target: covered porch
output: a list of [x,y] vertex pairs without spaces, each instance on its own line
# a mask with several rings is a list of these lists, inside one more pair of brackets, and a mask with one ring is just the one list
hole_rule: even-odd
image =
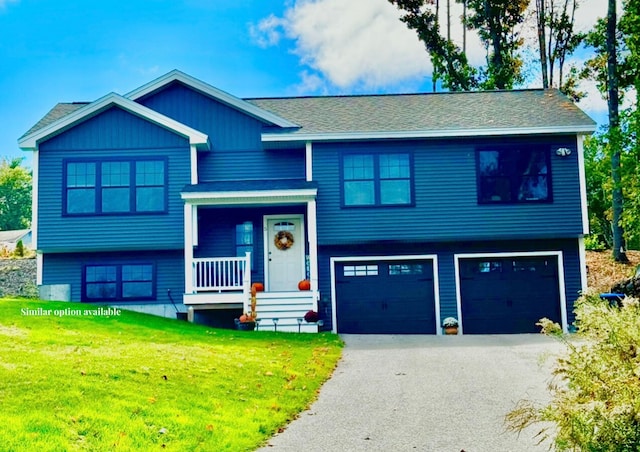
[[[305,322],[303,318],[308,311],[318,311],[318,287],[316,209],[317,188],[311,181],[273,181],[216,182],[189,186],[183,191],[185,227],[185,291],[183,299],[192,322],[199,313],[214,316],[230,312],[251,312],[251,285],[257,283],[265,289],[256,293],[256,321],[258,330],[302,332],[318,332],[318,325]],[[310,290],[299,290],[298,283],[303,280],[309,280]]]

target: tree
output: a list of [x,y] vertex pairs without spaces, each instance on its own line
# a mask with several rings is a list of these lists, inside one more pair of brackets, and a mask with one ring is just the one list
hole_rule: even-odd
[[466,42],[460,49],[450,37],[443,37],[440,32],[438,16],[440,3],[432,0],[388,0],[406,13],[400,18],[411,29],[416,31],[419,39],[423,42],[431,58],[436,76],[441,78],[444,86],[453,91],[477,89],[510,89],[523,81],[522,70],[522,60],[517,52],[523,42],[515,27],[524,21],[524,16],[529,0],[456,0],[463,3],[463,24],[466,29],[475,29],[488,50],[486,67],[476,68],[469,65],[465,50]]
[[[542,76],[543,88],[556,87],[567,93],[571,87],[565,84],[565,64],[567,57],[573,53],[584,38],[583,33],[575,33],[574,27],[575,23],[575,14],[579,4],[578,0],[536,0],[535,13],[538,42],[538,50]],[[573,84],[573,79],[568,81]]]
[[618,77],[616,38],[617,23],[616,12],[616,0],[608,0],[607,31],[606,37],[607,59],[607,79],[609,126],[609,138],[611,150],[611,169],[613,186],[612,193],[612,206],[613,216],[612,220],[613,252],[614,259],[619,262],[629,262],[626,255],[622,223],[623,201],[621,171],[620,166],[621,152],[620,148],[621,144],[620,135]]
[[[639,67],[640,0],[623,0],[623,13],[616,24],[616,1],[610,0],[608,17],[599,21],[592,31],[587,34],[585,42],[594,49],[595,56],[586,62],[581,76],[595,81],[603,96],[607,99],[610,110],[608,131],[595,137],[594,145],[599,146],[599,151],[591,154],[592,157],[609,163],[609,176],[606,188],[611,208],[603,212],[608,217],[597,219],[597,223],[604,224],[611,221],[611,239],[614,258],[624,261],[626,257],[624,250],[627,244],[637,247],[640,243],[640,165],[640,152],[638,137],[640,120],[637,108],[637,87],[640,86]],[[620,100],[626,100],[631,106],[618,112]],[[587,161],[587,165],[595,165]],[[595,166],[602,167],[598,162]]]
[[425,47],[431,58],[433,66],[434,76],[443,81],[443,85],[453,91],[467,91],[477,87],[476,70],[470,66],[465,53],[450,40],[446,40],[440,33],[438,16],[439,10],[439,3],[433,8],[433,2],[428,0],[388,0],[405,12],[401,19],[409,28],[416,31],[419,39],[424,43]]
[[11,230],[29,228],[31,221],[31,195],[32,177],[30,172],[25,168],[21,166],[22,158],[16,158],[9,160],[5,158],[0,163],[0,230]]
[[477,30],[480,38],[487,48],[490,48],[486,70],[481,71],[484,76],[480,86],[484,89],[511,89],[516,85],[523,82],[522,69],[523,62],[518,52],[523,43],[516,27],[524,22],[526,10],[530,0],[467,0],[467,8],[471,11],[467,15],[465,25],[471,29]]

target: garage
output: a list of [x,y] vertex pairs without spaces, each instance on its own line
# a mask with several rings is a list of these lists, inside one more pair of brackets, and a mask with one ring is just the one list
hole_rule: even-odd
[[459,281],[462,327],[465,334],[506,334],[539,332],[540,328],[536,324],[541,318],[545,317],[562,324],[560,287],[557,255],[504,256],[489,256],[459,259]]
[[364,334],[436,334],[436,305],[434,275],[434,264],[432,259],[376,260],[335,261],[335,290],[337,331],[341,333]]

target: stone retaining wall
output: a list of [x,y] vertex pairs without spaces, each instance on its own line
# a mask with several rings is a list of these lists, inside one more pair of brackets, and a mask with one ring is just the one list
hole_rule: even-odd
[[26,258],[24,259],[0,259],[0,297],[11,296],[23,296],[35,298],[38,296],[36,284],[36,258]]

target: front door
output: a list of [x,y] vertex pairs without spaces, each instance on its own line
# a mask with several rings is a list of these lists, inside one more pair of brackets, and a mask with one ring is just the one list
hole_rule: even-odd
[[305,278],[305,240],[302,216],[267,218],[266,225],[267,263],[267,291],[293,291],[298,290],[298,283]]

